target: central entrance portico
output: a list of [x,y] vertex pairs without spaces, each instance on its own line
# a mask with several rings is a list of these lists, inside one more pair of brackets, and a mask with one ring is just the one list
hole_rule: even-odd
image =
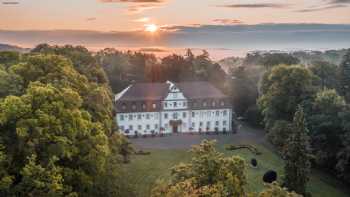
[[179,132],[179,128],[181,128],[182,122],[182,120],[170,120],[170,121],[169,123],[172,129],[172,133],[177,133]]

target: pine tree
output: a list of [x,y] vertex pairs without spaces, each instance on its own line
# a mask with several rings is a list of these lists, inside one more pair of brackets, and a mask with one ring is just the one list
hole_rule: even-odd
[[310,172],[310,166],[309,143],[307,133],[308,131],[306,127],[304,114],[302,106],[298,106],[298,108],[295,114],[293,122],[293,130],[288,140],[285,152],[286,159],[285,172],[285,185],[288,189],[304,195],[306,192],[306,187],[308,180],[308,176]]
[[341,95],[345,97],[345,98],[349,103],[350,99],[350,48],[343,58],[343,60],[339,68],[339,91]]

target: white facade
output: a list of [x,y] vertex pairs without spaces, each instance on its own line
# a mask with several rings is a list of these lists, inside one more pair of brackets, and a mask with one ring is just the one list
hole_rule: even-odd
[[232,109],[229,107],[226,108],[220,105],[216,108],[212,106],[205,109],[207,105],[212,105],[209,103],[202,103],[202,109],[192,109],[189,105],[189,101],[180,90],[173,83],[167,82],[170,83],[168,95],[161,101],[159,110],[155,112],[132,112],[116,113],[116,120],[121,132],[125,135],[147,135],[163,133],[165,134],[176,133],[203,132],[217,132],[232,131]]

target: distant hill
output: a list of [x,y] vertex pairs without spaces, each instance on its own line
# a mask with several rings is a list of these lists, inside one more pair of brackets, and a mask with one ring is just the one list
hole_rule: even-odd
[[12,51],[23,52],[27,52],[31,49],[19,47],[14,45],[5,44],[1,44],[0,42],[0,51]]

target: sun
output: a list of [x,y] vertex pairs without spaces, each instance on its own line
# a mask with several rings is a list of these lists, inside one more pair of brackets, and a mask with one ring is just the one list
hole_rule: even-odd
[[153,33],[158,31],[159,27],[155,24],[149,24],[145,25],[145,31],[148,32]]

